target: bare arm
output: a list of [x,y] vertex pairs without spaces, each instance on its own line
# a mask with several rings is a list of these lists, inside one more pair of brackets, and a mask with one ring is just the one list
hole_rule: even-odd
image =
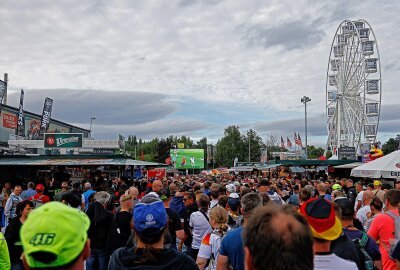
[[201,257],[197,257],[196,263],[198,266],[200,270],[204,270],[207,262],[207,259]]
[[229,260],[228,257],[223,255],[219,254],[217,261],[217,266],[216,270],[227,270],[228,268],[228,264]]

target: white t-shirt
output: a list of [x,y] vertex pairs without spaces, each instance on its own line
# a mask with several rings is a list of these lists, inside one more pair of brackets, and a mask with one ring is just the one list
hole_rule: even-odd
[[329,270],[338,270],[336,269],[345,270],[357,270],[358,268],[355,262],[345,260],[341,258],[334,254],[331,254],[327,255],[315,255],[314,258],[314,270],[320,270],[318,269]]
[[355,201],[354,209],[356,212],[357,205],[359,200],[360,202],[361,200],[361,208],[363,205],[362,203],[363,199],[363,195],[364,191],[362,191],[359,193],[358,194]]
[[367,218],[367,213],[371,212],[370,207],[371,206],[367,205],[359,209],[356,214],[356,218],[361,222],[364,228],[364,230],[367,226],[368,216]]
[[200,249],[199,250],[198,257],[200,257],[206,259],[210,259],[212,254],[214,255],[213,263],[210,262],[208,269],[211,270],[215,270],[216,268],[216,263],[218,258],[220,246],[222,241],[222,237],[219,235],[215,233],[209,233],[204,236],[204,237],[201,243]]
[[212,229],[208,221],[204,215],[204,214],[199,211],[196,211],[190,215],[189,225],[192,229],[192,233],[193,239],[191,247],[194,249],[199,249],[203,238],[206,234],[211,232],[213,230]]

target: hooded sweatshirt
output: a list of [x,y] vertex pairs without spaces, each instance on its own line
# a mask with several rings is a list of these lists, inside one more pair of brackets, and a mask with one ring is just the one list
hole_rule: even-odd
[[137,253],[134,252],[134,248],[120,248],[115,251],[112,255],[109,263],[108,270],[134,270],[138,269],[145,270],[162,270],[166,269],[181,270],[185,270],[198,269],[198,268],[194,261],[189,257],[184,254],[177,251],[173,249],[165,249],[161,250],[157,256],[157,260],[156,264],[147,264],[135,262],[135,261],[139,261],[143,250],[138,249]]

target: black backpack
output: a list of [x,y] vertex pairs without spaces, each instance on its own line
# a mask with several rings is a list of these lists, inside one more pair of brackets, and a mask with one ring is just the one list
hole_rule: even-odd
[[374,267],[374,263],[372,259],[365,249],[369,239],[368,235],[364,232],[360,231],[362,234],[361,238],[353,239],[352,240],[356,247],[357,251],[358,254],[361,261],[364,265],[365,267],[363,268],[367,270],[371,270],[375,269]]

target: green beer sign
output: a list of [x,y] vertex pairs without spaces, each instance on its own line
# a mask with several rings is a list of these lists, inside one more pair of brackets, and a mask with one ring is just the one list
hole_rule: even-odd
[[44,140],[44,147],[47,148],[80,148],[82,147],[83,139],[83,134],[81,133],[45,133]]

